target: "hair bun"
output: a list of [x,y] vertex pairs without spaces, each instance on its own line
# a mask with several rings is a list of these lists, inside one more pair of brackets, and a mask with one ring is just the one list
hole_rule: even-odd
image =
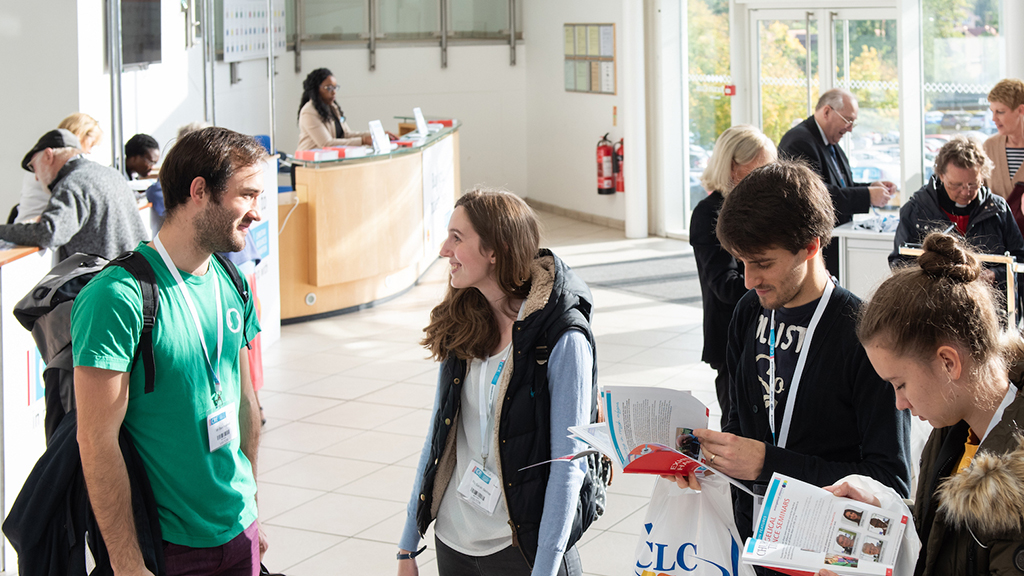
[[961,241],[951,235],[934,231],[926,237],[923,244],[924,253],[918,258],[918,264],[923,271],[934,278],[947,278],[954,281],[964,283],[972,282],[978,278],[982,271],[981,263],[973,252]]

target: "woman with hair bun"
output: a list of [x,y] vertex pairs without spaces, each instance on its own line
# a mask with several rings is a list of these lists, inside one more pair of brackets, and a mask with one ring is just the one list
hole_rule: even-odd
[[[340,107],[334,100],[339,86],[337,80],[328,68],[318,68],[309,73],[303,83],[303,92],[298,115],[300,134],[297,150],[307,150],[332,146],[349,146],[370,145],[372,140],[369,132],[358,132],[351,130]],[[394,134],[387,133],[394,140]]]
[[[899,254],[899,250],[905,244],[920,244],[931,231],[958,232],[978,253],[1000,255],[1008,252],[1020,262],[1024,261],[1024,239],[1005,200],[983,184],[992,172],[992,163],[978,142],[960,134],[942,146],[935,159],[935,175],[903,205],[900,211],[900,218],[894,239],[894,248],[888,258],[891,268],[913,262],[913,257]],[[984,279],[994,283],[1004,295],[999,307],[1004,306],[1006,291],[1005,265],[994,265],[982,273]],[[1022,292],[1018,283],[1018,299]]]
[[[878,289],[862,312],[857,333],[876,372],[894,386],[897,405],[935,426],[921,456],[921,472],[913,512],[922,547],[914,574],[918,576],[954,576],[974,574],[1010,575],[1024,573],[1024,429],[1024,396],[1010,379],[1009,366],[1022,360],[1020,335],[1004,331],[997,316],[992,287],[982,279],[982,267],[975,254],[958,239],[946,234],[934,233],[926,237],[916,265],[896,270]],[[870,495],[844,484],[834,488],[834,493],[874,504]]]
[[506,191],[470,191],[456,202],[440,257],[448,259],[450,283],[443,301],[432,310],[422,343],[441,364],[431,423],[417,469],[398,554],[398,575],[417,575],[416,550],[429,525],[434,522],[437,568],[440,576],[499,575],[549,576],[582,574],[576,542],[595,517],[592,478],[585,459],[532,466],[550,459],[580,452],[586,446],[567,437],[566,428],[595,421],[597,414],[596,368],[590,320],[593,300],[585,283],[547,249],[539,249],[539,225],[533,212],[523,200]]

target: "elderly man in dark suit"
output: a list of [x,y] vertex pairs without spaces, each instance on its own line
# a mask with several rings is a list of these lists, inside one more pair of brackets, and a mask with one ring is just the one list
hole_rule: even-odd
[[[853,214],[868,212],[871,206],[885,206],[896,190],[896,185],[888,180],[869,183],[854,182],[848,160],[843,150],[837,144],[843,136],[855,127],[859,109],[856,97],[847,90],[836,88],[825,92],[819,99],[814,114],[788,131],[781,140],[778,148],[780,156],[803,159],[821,176],[833,200],[838,225],[851,221]],[[838,277],[838,248],[836,243],[832,243],[822,251],[828,271]]]

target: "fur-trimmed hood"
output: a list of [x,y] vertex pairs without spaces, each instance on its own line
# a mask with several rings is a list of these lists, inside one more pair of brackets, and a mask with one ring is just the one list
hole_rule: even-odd
[[[1003,538],[1010,537],[1016,539],[1024,534],[1024,436],[1020,430],[1014,430],[1012,438],[1013,444],[1003,453],[993,450],[986,450],[984,445],[967,469],[946,479],[938,489],[940,509],[952,526],[966,526],[979,539]],[[1016,404],[1022,399],[1018,396]],[[1005,417],[1002,425],[1007,423]]]
[[545,307],[552,292],[555,280],[555,260],[553,255],[547,254],[541,254],[531,262],[531,287],[524,306],[523,319]]

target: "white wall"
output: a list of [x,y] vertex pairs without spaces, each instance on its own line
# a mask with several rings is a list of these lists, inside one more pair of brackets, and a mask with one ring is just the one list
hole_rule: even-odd
[[[365,49],[304,50],[301,73],[294,73],[294,53],[288,52],[277,59],[277,148],[291,152],[298,141],[296,118],[302,81],[310,70],[323,66],[333,69],[341,86],[337,97],[352,127],[363,130],[371,119],[381,119],[388,129],[396,129],[395,115],[411,114],[413,106],[420,106],[428,116],[455,117],[462,121],[460,158],[462,188],[480,184],[505,187],[519,194],[573,210],[623,221],[623,195],[597,196],[594,145],[606,131],[616,140],[622,136],[623,70],[619,67],[618,96],[564,92],[562,24],[576,22],[616,23],[618,54],[622,58],[622,0],[523,0],[525,45],[520,45],[516,66],[510,66],[507,45],[450,46],[447,69],[441,69],[439,47],[379,47],[376,72],[369,72]],[[10,88],[0,92],[7,128],[0,171],[0,213],[18,201],[22,173],[17,162],[41,134],[56,125],[65,115],[81,109],[99,119],[107,135],[92,154],[96,161],[110,163],[109,77],[105,74],[104,3],[93,0],[52,0],[48,2],[5,2],[0,9],[0,53],[30,56],[2,59],[0,76]],[[182,124],[203,118],[203,66],[200,47],[184,49],[184,16],[176,2],[162,2],[162,63],[123,74],[123,126],[125,139],[138,132],[149,133],[165,146]],[[228,64],[216,65],[216,124],[254,135],[270,133],[265,60],[239,63],[240,84],[230,85]],[[614,106],[619,110],[619,127],[611,126]]]
[[413,107],[420,106],[427,117],[454,117],[465,124],[460,130],[461,185],[464,190],[476,184],[505,187],[524,196],[527,192],[526,163],[527,131],[525,46],[518,47],[517,66],[509,66],[509,49],[507,45],[448,47],[448,69],[441,69],[440,47],[384,47],[377,50],[376,71],[368,71],[368,51],[354,49],[304,50],[302,54],[302,73],[295,74],[292,52],[278,60],[277,104],[278,150],[293,151],[298,141],[297,115],[302,92],[302,82],[309,72],[320,67],[328,67],[338,80],[339,88],[336,98],[353,130],[365,130],[369,120],[380,119],[387,130],[397,131],[396,115],[411,115]]
[[[527,151],[528,197],[573,210],[619,220],[625,220],[625,202],[622,194],[602,196],[597,194],[596,143],[608,131],[615,142],[623,136],[622,123],[624,108],[623,91],[622,0],[525,0],[524,17],[524,39],[529,48],[526,78],[528,132],[530,136]],[[564,63],[563,26],[567,23],[616,23],[616,50],[618,62],[617,96],[566,92],[564,88]],[[630,162],[630,144],[625,142],[625,170],[636,169],[637,165]],[[613,109],[617,105],[619,114],[618,126],[613,126]]]
[[0,93],[0,108],[3,112],[4,135],[0,140],[0,222],[5,222],[10,207],[17,202],[25,172],[19,167],[23,156],[45,132],[53,128],[77,106],[79,75],[75,59],[77,36],[75,13],[77,0],[53,0],[44,2],[1,2],[0,8],[0,77],[3,83]]

